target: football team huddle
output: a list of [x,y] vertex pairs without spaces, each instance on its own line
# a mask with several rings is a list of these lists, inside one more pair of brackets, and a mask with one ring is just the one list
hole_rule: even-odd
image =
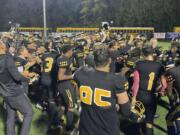
[[[165,50],[158,46],[158,41],[154,38],[147,38],[145,34],[133,35],[125,33],[111,33],[104,31],[96,33],[81,33],[77,35],[54,37],[50,36],[44,43],[39,36],[35,34],[27,35],[19,34],[16,36],[10,33],[5,33],[1,35],[0,46],[0,87],[5,93],[1,92],[4,98],[4,104],[8,116],[6,126],[8,135],[15,135],[14,125],[17,120],[28,125],[22,125],[21,135],[28,135],[30,127],[27,123],[31,124],[33,113],[31,105],[28,101],[27,109],[21,109],[21,107],[14,103],[19,99],[23,107],[23,97],[16,98],[10,98],[21,94],[17,92],[13,95],[12,91],[16,91],[21,88],[26,98],[30,98],[35,105],[37,109],[47,112],[48,120],[48,132],[58,128],[61,135],[67,134],[74,135],[119,135],[122,127],[133,124],[137,127],[131,134],[138,135],[153,135],[153,122],[155,118],[158,118],[158,114],[156,114],[157,106],[162,97],[167,96],[169,101],[167,107],[169,112],[164,118],[167,122],[168,135],[180,135],[180,108],[179,104],[180,76],[180,37],[171,42],[170,50]],[[7,78],[12,76],[14,81],[11,81],[17,85],[10,85]],[[20,80],[16,79],[18,73],[22,76]],[[6,64],[2,64],[4,59],[6,59]],[[7,69],[2,67],[7,65]],[[10,93],[6,94],[7,90]]]

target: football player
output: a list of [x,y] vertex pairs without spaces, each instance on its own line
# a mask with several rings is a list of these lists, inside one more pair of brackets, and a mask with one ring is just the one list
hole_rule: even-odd
[[[171,67],[171,68],[167,70],[166,76],[168,84],[168,95],[170,102],[170,109],[168,115],[166,117],[168,133],[168,135],[180,135],[180,108],[179,104],[180,90],[180,63],[178,60],[176,63],[176,67]],[[175,121],[175,126],[174,124]]]
[[140,101],[145,105],[146,125],[146,135],[153,135],[153,122],[154,116],[156,112],[157,104],[157,100],[156,96],[157,90],[156,92],[157,84],[158,80],[161,79],[162,87],[161,93],[162,91],[162,94],[165,90],[167,86],[166,81],[163,75],[162,75],[164,70],[162,65],[154,60],[153,53],[154,52],[152,48],[143,48],[143,50],[144,60],[137,62],[136,65],[134,73],[133,95],[132,101],[133,105],[136,101],[137,98],[139,102]]
[[[50,113],[55,111],[52,110],[55,110],[54,104],[55,104],[53,99],[54,99],[55,92],[57,79],[56,74],[55,66],[56,62],[57,54],[54,50],[53,52],[52,44],[50,43],[46,43],[45,45],[46,51],[42,56],[42,60],[41,67],[42,65],[41,74],[41,88],[42,92],[40,104],[39,102],[36,106],[39,109],[44,110],[42,109],[47,109],[48,114],[49,118],[48,125],[48,130],[50,130],[53,122],[53,117],[54,113]],[[51,106],[53,107],[50,107]]]
[[50,98],[52,99],[54,95],[53,85],[56,80],[55,70],[55,66],[57,54],[56,52],[52,51],[52,44],[48,43],[45,46],[46,50],[47,50],[42,56],[42,66],[41,79],[41,83],[43,91],[43,95],[42,97],[44,101],[46,98]]
[[82,45],[78,45],[73,55],[74,59],[75,59],[76,67],[77,68],[82,67],[80,66],[84,66],[84,54],[83,49],[84,51],[84,46]]
[[124,69],[125,72],[124,73],[129,83],[129,91],[127,92],[132,92],[131,89],[131,88],[133,84],[133,74],[135,67],[136,63],[140,60],[141,52],[140,48],[136,48],[134,49],[130,52],[128,57],[126,61],[126,66],[124,67],[125,71]]
[[74,112],[75,97],[76,93],[73,84],[72,85],[71,81],[73,78],[72,72],[71,70],[72,60],[71,60],[73,52],[71,45],[64,45],[62,48],[62,52],[63,54],[57,59],[58,73],[58,94],[63,100],[63,104],[65,107],[65,114],[67,118],[67,122],[66,129],[68,130],[72,129],[74,116],[73,110]]
[[119,70],[120,67],[121,69],[122,64],[118,64],[117,61],[120,56],[122,53],[122,51],[117,49],[119,48],[119,47],[117,43],[113,42],[111,42],[109,46],[109,53],[111,58],[110,71],[114,73],[118,70]]
[[116,104],[119,104],[121,109],[122,114],[126,116],[132,116],[133,113],[131,113],[130,108],[130,103],[127,94],[126,90],[128,89],[128,84],[124,76],[114,74],[116,73],[110,73],[110,66],[111,60],[108,49],[98,49],[94,51],[94,55],[95,65],[96,65],[95,69],[86,67],[84,67],[75,72],[74,79],[77,83],[79,88],[79,93],[81,102],[82,110],[80,116],[80,126],[79,124],[80,131],[80,135],[118,135],[120,134],[119,125],[119,119],[116,107]]

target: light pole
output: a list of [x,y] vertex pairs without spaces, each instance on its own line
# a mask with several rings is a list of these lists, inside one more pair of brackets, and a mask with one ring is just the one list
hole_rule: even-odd
[[46,0],[43,0],[43,17],[44,31],[44,42],[47,38],[47,31],[46,28],[47,30],[47,26],[46,13]]

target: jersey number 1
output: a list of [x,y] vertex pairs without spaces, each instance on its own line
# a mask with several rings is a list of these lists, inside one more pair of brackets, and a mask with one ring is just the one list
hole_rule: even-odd
[[147,90],[150,91],[152,90],[153,84],[155,77],[155,73],[153,72],[152,71],[149,75],[149,79],[148,86]]
[[[111,106],[111,103],[107,101],[102,101],[102,97],[108,98],[111,97],[111,91],[108,91],[103,89],[95,88],[95,91],[93,91],[90,87],[86,86],[81,86],[80,89],[80,98],[81,102],[86,103],[84,104],[92,105],[92,102],[96,104],[97,106],[102,107],[106,107]],[[94,100],[94,101],[91,100],[95,99]]]

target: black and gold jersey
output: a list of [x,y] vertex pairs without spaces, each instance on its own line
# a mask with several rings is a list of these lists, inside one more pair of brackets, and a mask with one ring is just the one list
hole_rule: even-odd
[[78,50],[74,52],[73,56],[75,60],[76,66],[78,68],[82,66],[84,66],[84,53],[85,52]]
[[140,61],[136,63],[136,68],[135,68],[139,73],[139,79],[140,77],[139,86],[139,90],[141,90],[155,93],[157,85],[157,83],[160,77],[164,71],[164,68],[161,63],[153,61],[143,60],[144,61]]
[[75,72],[74,79],[77,83],[79,87],[79,92],[80,98],[82,105],[82,110],[80,118],[80,134],[85,135],[119,135],[119,123],[117,111],[115,107],[116,101],[116,94],[124,92],[128,88],[128,84],[124,76],[118,75],[113,74],[115,73],[109,73],[95,70],[95,69],[85,67],[78,70],[80,71]]
[[57,53],[53,52],[47,52],[43,54],[42,57],[42,63],[41,68],[42,66],[41,79],[41,84],[46,85],[46,86],[56,82],[57,80],[57,74],[55,66],[56,62]]
[[55,65],[56,61],[57,54],[53,52],[47,52],[43,54],[42,57],[42,74],[45,74],[50,75],[52,72]]
[[64,74],[68,75],[71,75],[72,73],[71,68],[72,64],[72,60],[69,58],[63,55],[61,56],[57,59],[57,62],[58,68],[65,68],[66,69],[66,73]]

